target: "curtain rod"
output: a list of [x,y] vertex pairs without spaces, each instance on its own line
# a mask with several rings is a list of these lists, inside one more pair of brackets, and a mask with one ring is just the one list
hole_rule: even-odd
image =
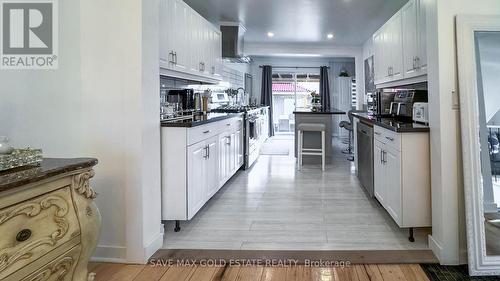
[[[270,66],[273,68],[292,68],[297,69],[301,68],[310,69],[318,69],[321,67],[310,67],[306,66],[302,67],[298,66]],[[264,66],[265,65],[260,65],[259,68],[263,68]],[[325,66],[329,69],[331,67],[327,66]]]

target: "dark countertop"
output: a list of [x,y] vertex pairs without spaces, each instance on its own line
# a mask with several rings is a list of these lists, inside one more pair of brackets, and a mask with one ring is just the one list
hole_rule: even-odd
[[363,113],[352,113],[354,117],[359,118],[364,121],[387,129],[396,132],[400,133],[411,132],[429,132],[430,129],[429,126],[417,123],[400,121],[390,117],[377,117],[365,112]]
[[12,169],[0,172],[0,192],[1,192],[23,186],[27,184],[34,183],[61,174],[95,166],[98,162],[98,160],[94,158],[74,158],[70,159],[56,158],[44,158],[40,166],[29,166]]
[[231,118],[240,116],[244,113],[207,113],[207,114],[195,116],[194,120],[189,119],[189,120],[172,121],[166,120],[161,121],[161,127],[194,127],[198,126]]
[[295,114],[321,114],[338,115],[342,115],[347,113],[345,112],[335,108],[326,109],[322,109],[314,112],[310,110],[312,109],[306,108],[302,108],[292,112]]

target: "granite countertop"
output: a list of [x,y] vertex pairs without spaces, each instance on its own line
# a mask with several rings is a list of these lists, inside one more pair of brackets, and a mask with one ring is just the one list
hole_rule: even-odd
[[377,117],[365,112],[359,113],[352,113],[354,117],[360,118],[366,122],[385,128],[392,131],[400,133],[411,132],[429,132],[430,130],[429,126],[417,123],[411,122],[407,122],[401,121],[391,117]]
[[193,120],[192,119],[184,120],[176,120],[172,121],[166,120],[161,121],[161,127],[194,127],[206,124],[223,120],[240,116],[243,114],[241,113],[206,113],[208,114],[199,115],[195,116]]
[[73,158],[69,159],[59,158],[44,158],[40,166],[29,166],[12,169],[0,172],[0,192],[6,191],[12,189],[28,184],[37,182],[61,174],[95,166],[98,162],[98,160],[94,158]]
[[347,113],[336,108],[322,109],[318,111],[311,111],[311,109],[309,108],[300,108],[293,112],[295,114],[323,114],[338,115],[342,115]]

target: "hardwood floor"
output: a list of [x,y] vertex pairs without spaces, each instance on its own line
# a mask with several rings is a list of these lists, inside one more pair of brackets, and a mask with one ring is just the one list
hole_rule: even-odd
[[346,146],[336,138],[332,163],[328,165],[326,171],[322,172],[318,165],[305,165],[301,171],[297,171],[293,151],[293,141],[281,137],[271,140],[277,145],[289,148],[290,155],[262,155],[251,169],[239,172],[209,201],[191,221],[181,222],[182,231],[176,233],[172,222],[167,222],[163,249],[208,249],[231,250],[302,250],[317,251],[334,250],[428,250],[427,237],[431,229],[415,229],[415,243],[408,242],[408,231],[398,227],[387,212],[377,201],[366,194],[360,184],[350,162],[346,160],[346,155],[339,152]]
[[348,267],[323,268],[299,266],[283,267],[215,267],[189,266],[185,267],[169,266],[154,267],[150,265],[135,265],[100,263],[91,263],[89,270],[96,273],[95,281],[345,281],[390,281],[394,280],[403,281],[427,281],[429,280],[425,273],[419,265],[413,264],[389,265],[352,265]]

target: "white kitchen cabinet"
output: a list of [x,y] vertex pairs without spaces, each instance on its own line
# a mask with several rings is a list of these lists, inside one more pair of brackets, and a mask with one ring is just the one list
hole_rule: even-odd
[[411,0],[402,8],[403,24],[403,40],[404,62],[404,66],[405,70],[404,77],[409,78],[415,77],[427,74],[426,27],[426,8],[423,0]]
[[429,132],[396,133],[378,126],[374,126],[374,192],[377,199],[395,221],[399,227],[405,228],[422,227],[426,227],[431,226],[430,170]]
[[162,147],[162,220],[191,220],[204,205],[237,171],[243,164],[243,117],[241,116],[190,128],[174,127],[161,127]]
[[197,81],[216,83],[222,79],[220,72],[222,60],[221,32],[181,0],[161,0],[160,7],[160,74],[169,76]]
[[378,141],[374,141],[374,195],[383,206],[385,205],[386,188],[386,184],[384,183],[385,179],[386,170],[382,159],[383,149],[384,145]]
[[426,32],[426,9],[425,0],[411,0],[373,35],[374,52],[375,84],[384,86],[384,84],[390,83],[390,85],[402,85],[410,83],[421,82],[426,81],[427,67]]
[[204,141],[188,147],[187,160],[188,165],[187,168],[187,198],[188,196],[187,205],[187,219],[191,219],[199,210],[204,205],[208,190],[207,182],[206,178],[208,174],[207,171],[207,163],[208,154],[206,141],[205,143]]

